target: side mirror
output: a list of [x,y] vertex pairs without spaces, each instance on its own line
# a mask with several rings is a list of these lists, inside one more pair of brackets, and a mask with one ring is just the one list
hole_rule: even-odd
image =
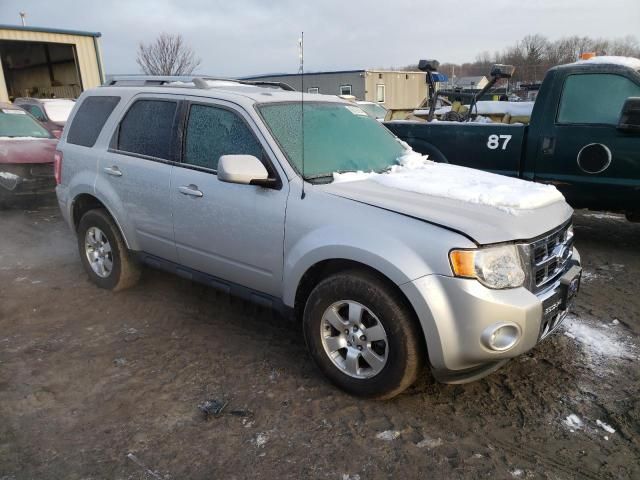
[[511,78],[515,71],[515,67],[511,65],[496,64],[491,67],[490,76],[500,79],[503,78]]
[[640,97],[629,97],[624,103],[617,128],[620,130],[630,132],[640,132]]
[[249,155],[224,155],[219,158],[217,174],[218,179],[223,182],[248,185],[256,185],[268,187],[273,186],[277,180],[269,178],[268,172],[264,165],[255,156]]

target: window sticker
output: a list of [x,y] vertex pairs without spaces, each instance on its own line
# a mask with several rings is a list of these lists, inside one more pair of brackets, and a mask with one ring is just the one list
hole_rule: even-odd
[[26,115],[26,112],[22,110],[12,109],[2,109],[2,112],[6,114],[22,115]]

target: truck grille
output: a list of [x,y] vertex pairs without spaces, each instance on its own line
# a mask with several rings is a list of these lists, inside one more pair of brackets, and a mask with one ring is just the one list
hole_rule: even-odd
[[559,229],[527,245],[531,264],[530,290],[536,293],[544,289],[546,286],[559,278],[566,269],[572,256],[573,250],[573,232],[570,222]]

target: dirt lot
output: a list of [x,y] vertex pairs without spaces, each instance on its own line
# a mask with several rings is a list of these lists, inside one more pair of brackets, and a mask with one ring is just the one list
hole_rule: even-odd
[[[74,238],[53,207],[0,212],[0,476],[2,480],[36,478],[85,479],[326,478],[340,480],[391,478],[512,478],[579,479],[640,478],[640,227],[613,215],[582,213],[576,216],[576,237],[585,265],[585,278],[575,314],[558,334],[481,382],[460,386],[432,384],[427,377],[407,393],[389,402],[363,401],[347,396],[326,383],[305,353],[300,327],[274,314],[173,276],[147,269],[138,287],[115,295],[90,285],[78,259]],[[212,399],[228,402],[221,415],[206,419],[197,406]]]

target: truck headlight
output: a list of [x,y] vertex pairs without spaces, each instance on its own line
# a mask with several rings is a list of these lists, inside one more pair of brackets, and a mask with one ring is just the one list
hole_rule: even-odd
[[483,285],[495,289],[513,288],[522,286],[525,279],[525,274],[517,247],[513,245],[506,245],[502,246],[482,248],[470,250],[452,250],[449,255],[453,273],[459,277],[478,279]]

